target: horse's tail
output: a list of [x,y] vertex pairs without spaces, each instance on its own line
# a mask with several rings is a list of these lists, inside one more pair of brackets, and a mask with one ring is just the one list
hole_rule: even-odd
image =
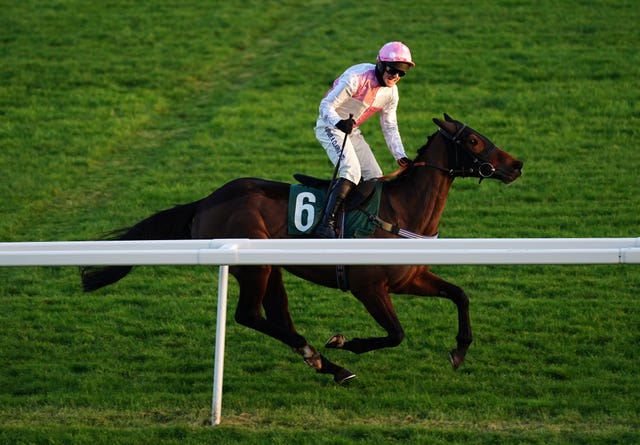
[[[131,227],[112,231],[105,236],[110,240],[154,240],[191,239],[191,224],[200,201],[190,203],[177,206],[154,214]],[[118,281],[126,276],[131,270],[133,266],[82,266],[80,270],[84,292],[93,291]]]

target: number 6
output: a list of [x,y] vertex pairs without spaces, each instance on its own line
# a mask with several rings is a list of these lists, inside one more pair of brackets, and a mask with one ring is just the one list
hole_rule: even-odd
[[306,232],[313,224],[315,217],[315,209],[313,205],[316,201],[316,198],[314,194],[309,192],[303,192],[297,195],[296,200],[294,216],[294,224],[297,230],[301,232]]

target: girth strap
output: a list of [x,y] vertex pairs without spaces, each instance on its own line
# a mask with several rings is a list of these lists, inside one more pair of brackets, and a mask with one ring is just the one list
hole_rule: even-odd
[[429,236],[420,235],[405,229],[400,228],[396,225],[390,223],[383,220],[379,217],[370,213],[363,208],[359,207],[358,206],[358,210],[365,214],[369,220],[371,222],[381,229],[388,232],[393,234],[404,238],[421,239],[438,239],[438,231],[436,234]]
[[368,212],[362,208],[357,208],[367,216],[370,222],[371,222],[383,230],[391,233],[397,235],[399,235],[400,230],[398,226],[390,223],[383,220],[379,217]]
[[[350,287],[347,276],[346,267],[345,265],[336,265],[336,277],[338,288],[344,292],[348,291]],[[343,238],[345,227],[345,223],[346,215],[344,211],[342,211],[339,216],[340,220],[340,238]]]

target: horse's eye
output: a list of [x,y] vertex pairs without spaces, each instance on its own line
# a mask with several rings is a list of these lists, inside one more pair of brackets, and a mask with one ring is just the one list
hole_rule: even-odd
[[470,141],[470,143],[474,146],[478,145],[478,140],[476,138],[472,138]]

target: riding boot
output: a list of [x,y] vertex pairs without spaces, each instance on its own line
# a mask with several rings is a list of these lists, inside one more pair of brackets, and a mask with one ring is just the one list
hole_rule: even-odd
[[335,219],[337,214],[349,193],[355,185],[354,183],[344,178],[338,178],[338,179],[332,188],[326,202],[323,216],[321,220],[314,230],[314,234],[322,238],[336,238],[336,232]]

